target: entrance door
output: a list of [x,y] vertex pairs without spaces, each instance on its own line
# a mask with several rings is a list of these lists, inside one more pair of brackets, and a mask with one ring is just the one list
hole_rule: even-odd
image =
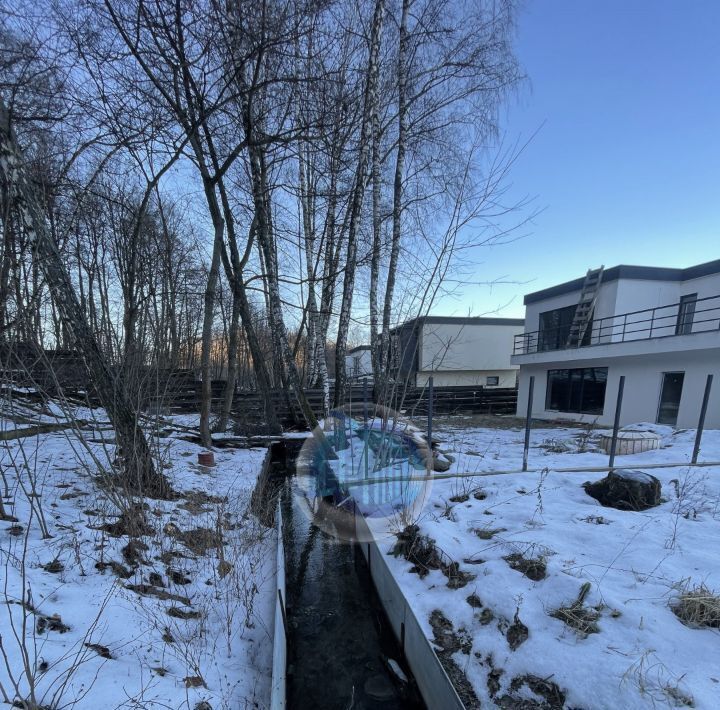
[[684,372],[669,372],[663,374],[662,385],[657,419],[657,423],[675,426],[677,422],[678,413],[684,379]]

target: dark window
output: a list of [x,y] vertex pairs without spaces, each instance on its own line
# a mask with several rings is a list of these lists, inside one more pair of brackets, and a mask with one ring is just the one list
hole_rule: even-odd
[[681,297],[679,306],[678,317],[676,328],[676,334],[687,334],[692,332],[692,328],[696,306],[698,293],[685,295]]
[[669,372],[663,373],[663,377],[660,398],[658,410],[657,423],[675,426],[677,422],[679,408],[684,380],[684,372]]
[[570,369],[549,370],[547,375],[546,410],[565,412],[596,414],[603,414],[608,368],[578,368]]
[[[567,347],[571,327],[577,306],[573,305],[540,313],[539,322],[539,335],[538,350],[542,351],[562,349]],[[591,318],[581,344],[589,346],[592,327],[592,318]]]
[[489,386],[498,386],[499,384],[499,376],[487,376],[486,379],[486,385]]

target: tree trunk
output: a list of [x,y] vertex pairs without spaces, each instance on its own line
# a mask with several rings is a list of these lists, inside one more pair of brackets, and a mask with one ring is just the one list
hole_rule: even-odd
[[338,196],[338,176],[340,169],[340,157],[342,152],[339,137],[339,130],[336,126],[333,136],[330,160],[330,183],[325,223],[323,231],[323,239],[326,244],[322,286],[320,296],[320,307],[318,315],[318,325],[315,336],[318,353],[316,357],[318,368],[318,385],[323,393],[323,417],[327,416],[330,409],[330,388],[327,361],[327,343],[330,321],[334,303],[340,252],[341,234],[336,234],[336,224]]
[[281,428],[278,421],[274,403],[272,398],[270,378],[258,337],[251,307],[247,295],[243,271],[249,259],[255,236],[255,222],[251,226],[244,255],[240,259],[235,228],[235,222],[223,181],[219,180],[218,184],[227,227],[230,259],[223,247],[221,255],[227,278],[233,289],[233,298],[237,297],[238,310],[252,358],[257,388],[263,407],[266,425],[270,433],[278,433]]
[[243,98],[241,102],[243,123],[248,146],[252,194],[255,213],[254,220],[258,242],[263,256],[267,272],[267,299],[274,325],[272,335],[277,349],[284,360],[283,364],[289,385],[292,389],[306,423],[324,454],[328,458],[336,458],[331,446],[319,428],[317,419],[306,398],[289,343],[283,317],[281,299],[277,277],[273,235],[270,219],[266,178],[260,148],[253,143],[255,134],[252,110],[247,92],[243,92]]
[[240,299],[236,288],[233,288],[233,297],[231,319],[228,340],[228,356],[227,375],[222,406],[216,429],[217,431],[224,432],[227,428],[230,415],[233,403],[237,378],[238,362],[239,325],[240,309]]
[[[212,332],[215,298],[215,292],[217,287],[224,227],[224,222],[220,214],[213,214],[214,234],[213,252],[204,297],[204,304],[201,353],[201,388],[200,437],[203,446],[208,447],[212,446],[212,439],[210,425],[212,390],[211,365]],[[205,191],[214,190],[213,185],[207,185]]]
[[166,496],[170,491],[169,481],[156,470],[146,438],[138,423],[137,414],[130,404],[120,376],[108,367],[75,292],[56,243],[52,237],[35,192],[25,173],[23,156],[11,126],[9,113],[0,99],[0,177],[6,183],[8,197],[12,201],[42,269],[45,279],[67,329],[72,336],[76,348],[81,353],[91,378],[116,432],[119,456],[122,462],[124,483],[136,491],[151,495]]
[[371,32],[368,72],[365,91],[365,99],[361,129],[358,163],[353,191],[349,208],[347,253],[335,356],[335,406],[340,406],[344,399],[344,391],[346,383],[346,372],[345,361],[357,262],[357,234],[363,201],[372,118],[377,104],[378,64],[384,9],[384,0],[376,0]]
[[[388,266],[381,333],[378,344],[378,354],[372,353],[377,359],[379,372],[386,376],[389,365],[389,333],[391,322],[395,282],[400,250],[403,190],[408,116],[407,103],[407,89],[408,33],[407,28],[410,0],[403,0],[399,34],[398,73],[398,135],[393,195],[392,230],[390,257]],[[385,395],[383,381],[381,378],[380,386],[381,396]]]
[[382,245],[380,205],[380,146],[378,106],[375,105],[372,120],[372,156],[371,160],[372,192],[372,241],[369,296],[370,339],[372,368],[375,387],[382,389],[378,334],[379,314],[377,301]]

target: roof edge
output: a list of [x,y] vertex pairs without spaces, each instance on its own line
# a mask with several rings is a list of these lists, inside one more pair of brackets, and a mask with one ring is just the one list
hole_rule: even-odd
[[[715,260],[685,268],[659,267],[628,265],[618,265],[604,271],[602,282],[606,283],[623,278],[634,280],[686,281],[717,273],[720,273],[720,259]],[[525,305],[568,293],[581,290],[585,277],[581,277],[534,292],[525,295],[523,301]]]
[[409,320],[391,329],[390,332],[392,332],[411,327],[417,324],[435,324],[440,325],[444,324],[471,325],[506,326],[524,326],[525,322],[524,318],[483,317],[467,317],[433,316],[420,316]]

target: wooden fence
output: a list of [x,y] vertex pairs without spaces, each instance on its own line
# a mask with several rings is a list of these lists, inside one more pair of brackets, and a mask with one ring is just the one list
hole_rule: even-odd
[[[433,412],[438,413],[450,414],[459,413],[494,414],[515,414],[517,402],[517,388],[497,388],[487,389],[475,386],[462,386],[460,387],[435,387],[433,391]],[[390,406],[399,411],[418,416],[426,415],[428,410],[428,388],[413,388],[404,392],[400,391],[390,399]]]
[[[463,386],[435,388],[433,396],[433,408],[436,413],[515,414],[518,393],[515,388],[491,389]],[[192,382],[183,387],[170,388],[156,398],[157,407],[174,411],[191,412],[200,411],[200,382]],[[413,388],[398,392],[386,398],[379,398],[380,403],[411,416],[422,416],[428,413],[428,390],[423,388]],[[239,391],[234,394],[232,413],[240,419],[246,421],[262,421],[264,408],[260,395],[256,392]],[[293,393],[274,389],[271,393],[274,408],[281,421],[301,420],[301,414]],[[372,385],[353,384],[346,389],[344,403],[361,407],[366,395],[369,405],[377,400]],[[306,389],[305,394],[312,409],[319,415],[322,411],[323,392],[319,389]],[[224,398],[224,381],[212,381],[212,408],[219,408]],[[331,388],[330,397],[331,405],[334,400],[334,388]]]
[[[11,348],[0,346],[0,374],[3,384],[30,386],[52,397],[62,391],[66,396],[97,402],[97,395],[89,384],[82,358],[72,351],[44,351],[27,346],[17,345]],[[162,369],[147,366],[133,373],[137,406],[150,411],[199,412],[202,387],[192,370]],[[486,388],[475,386],[434,387],[433,408],[436,413],[514,414],[516,409],[517,389]],[[343,402],[361,407],[365,397],[369,404],[376,401],[402,413],[412,416],[425,416],[428,410],[427,388],[399,388],[387,396],[374,391],[372,382],[363,383],[356,380],[345,389]],[[240,422],[261,426],[264,419],[264,404],[256,391],[237,391],[234,395],[232,413]],[[279,420],[284,423],[303,421],[294,393],[274,390],[270,395]],[[322,413],[323,392],[318,389],[306,389],[305,394],[312,409],[318,414]],[[212,385],[212,407],[218,410],[224,398],[225,380],[213,380]],[[330,387],[330,402],[334,402],[334,388]]]

